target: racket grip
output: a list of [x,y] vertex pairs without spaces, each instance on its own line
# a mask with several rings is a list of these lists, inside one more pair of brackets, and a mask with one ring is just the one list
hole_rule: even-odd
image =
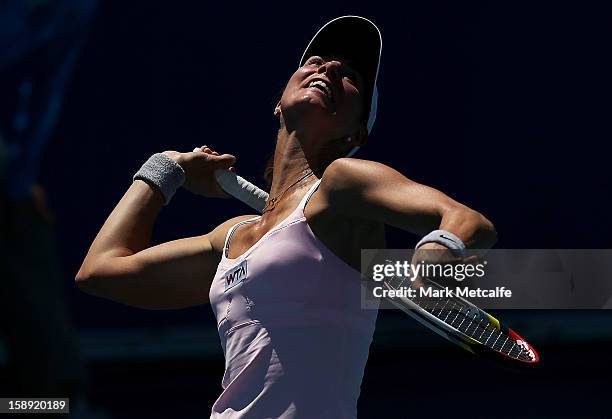
[[214,176],[218,183],[225,192],[241,201],[261,213],[268,198],[269,194],[245,179],[228,170],[222,169],[214,171]]
[[[230,195],[246,204],[261,213],[268,198],[269,194],[245,179],[228,170],[220,169],[214,172],[215,179],[224,191]],[[197,152],[201,150],[200,147],[196,147],[192,152]]]

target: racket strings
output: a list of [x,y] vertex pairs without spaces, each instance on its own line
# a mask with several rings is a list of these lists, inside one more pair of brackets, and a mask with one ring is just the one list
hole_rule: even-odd
[[[478,310],[459,299],[450,297],[414,297],[409,299],[420,308],[474,340],[493,350],[514,358],[527,361],[531,359],[528,352],[519,346],[516,341],[506,333],[498,329],[498,327],[482,317]],[[415,284],[406,277],[395,277],[386,280],[387,285],[394,289],[406,286],[406,282],[410,281],[408,288]],[[438,284],[428,281],[433,285],[442,288]]]
[[412,298],[413,302],[443,322],[458,330],[462,333],[477,341],[493,350],[503,353],[514,358],[529,360],[528,354],[517,345],[515,340],[491,323],[482,319],[479,313],[459,300],[440,298],[433,301],[430,299],[422,299]]

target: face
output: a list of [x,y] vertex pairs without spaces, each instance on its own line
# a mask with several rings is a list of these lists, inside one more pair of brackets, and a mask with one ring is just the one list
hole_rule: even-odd
[[350,65],[347,61],[341,58],[312,56],[292,75],[284,91],[280,102],[285,124],[292,124],[301,130],[305,127],[329,138],[340,138],[350,135],[362,126],[363,100],[363,82],[360,76]]

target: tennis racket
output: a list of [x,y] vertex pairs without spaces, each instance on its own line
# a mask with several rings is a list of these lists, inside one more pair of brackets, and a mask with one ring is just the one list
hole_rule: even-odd
[[[502,325],[497,319],[461,297],[452,296],[436,298],[431,297],[419,298],[396,297],[388,299],[391,303],[436,333],[472,353],[500,362],[518,365],[536,365],[539,361],[539,356],[533,347],[513,330]],[[227,170],[216,170],[215,177],[220,186],[229,194],[260,212],[263,208],[268,197],[267,193],[243,178]],[[390,290],[396,290],[404,286],[408,278],[396,277],[384,281],[383,286]],[[441,285],[427,278],[421,278],[419,285],[442,289]]]
[[[515,331],[502,325],[496,318],[463,298],[456,296],[434,297],[419,297],[418,291],[413,298],[398,296],[387,300],[419,322],[433,331],[470,352],[500,362],[514,364],[518,363],[535,365],[539,362],[539,356],[533,347]],[[403,287],[413,287],[415,283],[404,277],[397,277],[384,280],[382,285],[389,290],[398,290]],[[442,286],[434,281],[423,277],[418,280],[420,286],[443,290]],[[406,286],[406,280],[410,285]]]

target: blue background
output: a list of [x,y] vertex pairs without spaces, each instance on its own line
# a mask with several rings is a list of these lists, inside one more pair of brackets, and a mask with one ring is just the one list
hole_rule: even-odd
[[[311,37],[326,20],[344,14],[361,14],[379,24],[383,35],[379,114],[368,145],[357,156],[389,164],[413,180],[438,188],[493,220],[499,234],[498,248],[610,248],[610,176],[609,15],[603,7],[559,2],[296,2],[235,3],[209,2],[108,1],[101,3],[67,90],[59,123],[43,158],[41,179],[57,217],[61,253],[73,318],[79,329],[105,331],[191,326],[214,331],[214,320],[209,306],[177,311],[142,311],[78,293],[72,280],[95,234],[127,188],[133,174],[150,154],[170,149],[188,151],[203,143],[237,156],[238,173],[263,185],[262,170],[272,150],[278,121],[271,115],[279,94]],[[405,326],[402,317],[382,312],[364,385],[361,409],[365,417],[403,417],[396,412],[454,413],[459,406],[482,417],[557,414],[588,416],[602,406],[607,372],[603,365],[610,347],[610,315],[590,312],[523,312],[506,314],[518,331],[531,330],[543,351],[545,368],[531,376],[511,374],[476,363],[417,327]],[[188,402],[201,397],[204,413],[218,393],[223,361],[217,339],[207,343],[213,358],[175,359],[170,354],[148,364],[98,360],[95,376],[97,401],[141,413],[127,395],[143,400],[158,395]],[[224,220],[249,210],[238,202],[206,199],[181,191],[161,214],[154,235],[155,243],[205,233]],[[389,229],[389,247],[412,247],[417,240],[411,234]],[[575,403],[558,403],[559,394],[579,382]],[[483,386],[480,405],[460,383]],[[518,414],[509,408],[508,400],[525,400]],[[450,371],[441,389],[435,375]],[[413,378],[419,378],[429,392],[415,386]],[[567,330],[582,331],[577,340]],[[407,356],[411,363],[394,364]],[[122,374],[126,377],[123,385],[116,380]],[[475,404],[485,410],[469,410]]]

